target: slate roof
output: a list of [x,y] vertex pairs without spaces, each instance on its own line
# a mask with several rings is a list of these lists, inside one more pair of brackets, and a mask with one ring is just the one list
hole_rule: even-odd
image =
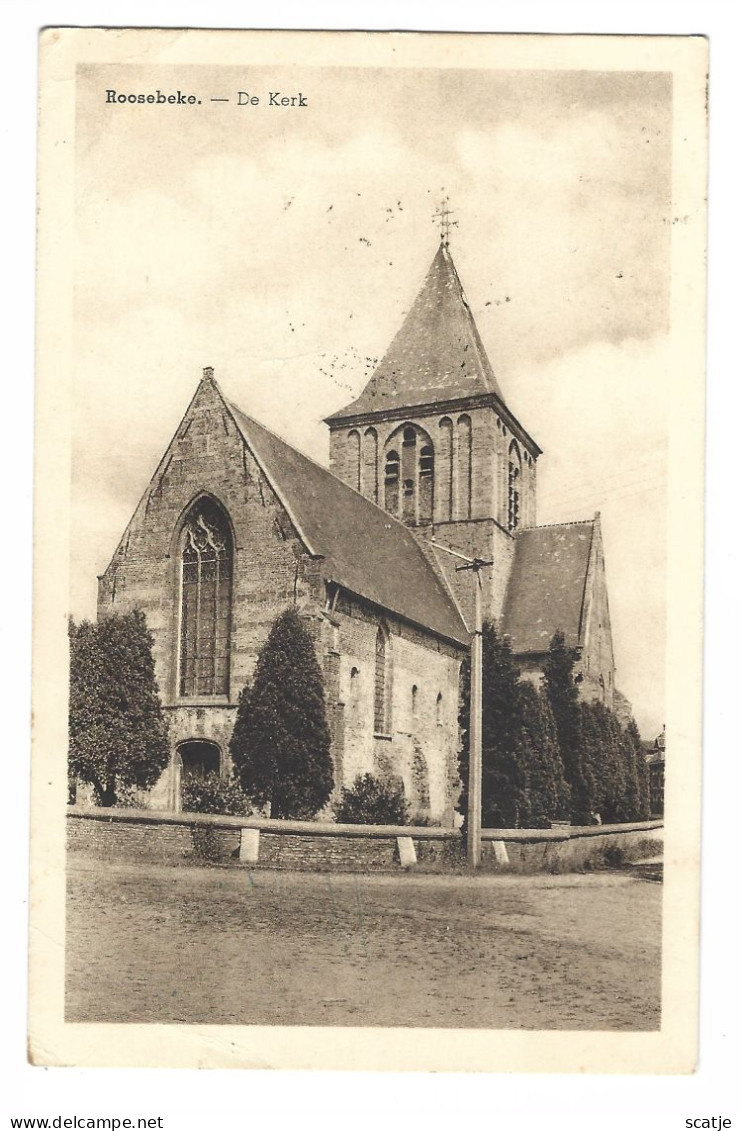
[[354,402],[326,419],[331,421],[369,412],[381,411],[485,394],[494,394],[505,403],[476,326],[448,248],[441,243],[420,291],[395,338],[361,394]]
[[563,631],[567,647],[575,647],[581,642],[582,626],[588,567],[596,520],[524,529],[516,534],[514,558],[505,600],[501,631],[509,636],[514,654],[547,652],[555,631]]
[[454,602],[423,553],[414,535],[401,523],[325,469],[295,449],[235,406],[229,403],[235,422],[288,512],[311,553],[324,556],[324,576],[365,599],[447,639],[466,645],[471,641]]

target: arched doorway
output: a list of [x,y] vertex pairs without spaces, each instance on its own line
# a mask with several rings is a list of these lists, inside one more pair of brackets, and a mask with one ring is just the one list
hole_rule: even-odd
[[196,776],[204,776],[210,773],[219,773],[221,769],[221,753],[220,748],[216,743],[202,740],[189,740],[178,745],[175,757],[175,807],[180,812],[182,805],[182,785],[188,778]]

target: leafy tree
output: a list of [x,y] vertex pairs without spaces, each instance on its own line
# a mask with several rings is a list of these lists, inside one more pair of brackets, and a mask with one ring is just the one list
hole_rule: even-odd
[[154,785],[169,762],[168,726],[159,697],[152,652],[153,640],[142,611],[136,610],[128,614],[108,616],[97,623],[70,621],[69,770],[72,776],[92,785],[98,805],[115,806],[136,788],[148,788]]
[[259,807],[270,803],[272,817],[310,819],[326,804],[332,791],[334,778],[322,675],[311,638],[295,609],[289,608],[277,618],[258,657],[252,686],[246,687],[240,695],[237,717],[230,743],[232,761],[243,789]]
[[405,797],[403,783],[398,779],[388,779],[379,777],[371,773],[357,776],[351,786],[342,790],[341,797],[333,808],[337,821],[343,823],[404,825],[409,823],[409,809]]

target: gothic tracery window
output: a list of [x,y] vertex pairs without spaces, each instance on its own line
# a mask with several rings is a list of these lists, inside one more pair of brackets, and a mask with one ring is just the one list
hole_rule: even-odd
[[179,690],[181,696],[227,695],[229,690],[229,647],[231,612],[231,593],[233,549],[229,525],[222,511],[210,499],[201,499],[194,506],[184,525],[181,541],[181,596]]

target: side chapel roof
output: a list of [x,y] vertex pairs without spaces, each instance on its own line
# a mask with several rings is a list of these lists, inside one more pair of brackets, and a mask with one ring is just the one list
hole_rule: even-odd
[[426,558],[416,538],[402,523],[230,403],[229,408],[241,433],[291,517],[311,553],[323,556],[325,577],[369,601],[448,640],[467,645],[471,641],[454,601]]
[[475,323],[447,245],[442,242],[418,294],[402,325],[360,396],[350,404],[327,418],[328,423],[362,414],[493,393],[504,405],[504,399]]
[[552,637],[557,630],[564,632],[567,648],[577,647],[582,641],[589,566],[597,519],[525,529],[516,533],[514,558],[507,589],[502,620],[502,632],[510,637],[512,649],[515,654],[548,652]]

